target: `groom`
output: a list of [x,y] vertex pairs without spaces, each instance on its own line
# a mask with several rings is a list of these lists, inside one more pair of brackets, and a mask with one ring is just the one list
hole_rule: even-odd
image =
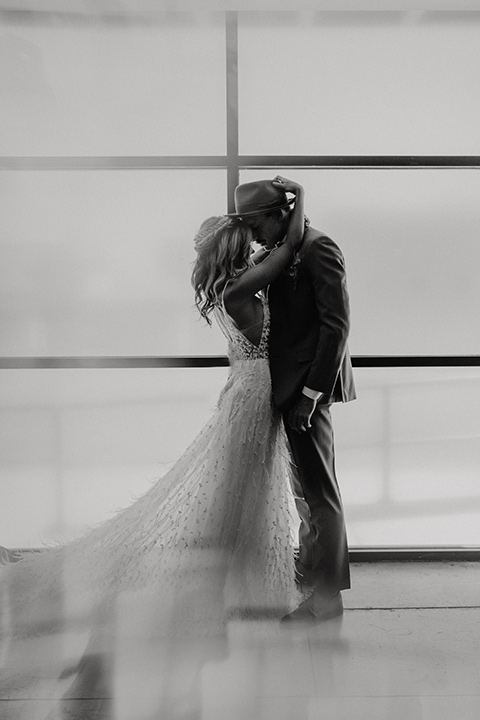
[[[270,345],[270,363],[274,401],[282,413],[291,451],[295,474],[293,491],[300,520],[297,579],[308,595],[306,600],[284,620],[311,620],[320,622],[342,614],[343,606],[340,591],[350,587],[348,552],[342,503],[335,472],[333,431],[330,413],[330,403],[351,401],[356,396],[347,342],[349,327],[349,307],[344,260],[340,249],[328,236],[310,227],[306,218],[304,238],[291,267],[269,286],[268,295],[271,318]],[[252,229],[255,240],[269,250],[284,239],[288,227],[292,201],[287,198],[290,181],[277,175],[274,181],[264,180],[241,184],[235,190],[235,214]]]

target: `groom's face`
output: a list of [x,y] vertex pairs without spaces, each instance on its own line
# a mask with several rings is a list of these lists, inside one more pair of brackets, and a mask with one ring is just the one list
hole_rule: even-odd
[[273,214],[262,214],[254,216],[242,218],[251,230],[253,234],[253,239],[267,249],[271,248],[284,237],[286,230],[284,223]]

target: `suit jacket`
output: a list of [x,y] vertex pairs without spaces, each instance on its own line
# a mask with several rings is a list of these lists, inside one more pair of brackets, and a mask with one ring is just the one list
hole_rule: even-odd
[[270,286],[268,292],[271,321],[269,354],[274,401],[278,407],[284,409],[298,397],[304,385],[324,393],[320,403],[345,402],[355,399],[355,388],[347,341],[350,325],[350,315],[344,258],[338,246],[327,236],[312,228],[307,228],[298,254],[297,263],[286,270]]

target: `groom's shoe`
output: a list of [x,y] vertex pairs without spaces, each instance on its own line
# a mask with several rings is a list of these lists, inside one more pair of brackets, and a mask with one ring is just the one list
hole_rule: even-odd
[[333,596],[326,596],[314,591],[309,597],[300,604],[298,608],[281,619],[281,623],[305,622],[316,624],[341,616],[343,613],[343,604],[340,592]]

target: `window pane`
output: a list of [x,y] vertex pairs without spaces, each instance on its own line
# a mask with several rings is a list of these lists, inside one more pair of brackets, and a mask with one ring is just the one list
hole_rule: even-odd
[[[478,126],[480,115],[480,95],[477,75],[480,62],[480,24],[470,13],[319,12],[306,15],[299,13],[240,13],[239,46],[240,143],[242,154],[387,155],[480,154]],[[280,49],[288,49],[288,61],[279,55]]]
[[[0,422],[1,544],[9,546],[33,546],[76,535],[140,495],[177,460],[211,414],[228,369],[120,370],[12,370],[0,372]],[[358,400],[333,408],[336,443],[336,460],[340,485],[345,504],[350,545],[480,545],[480,499],[478,477],[480,462],[480,369],[425,369],[356,369]]]
[[480,451],[480,370],[476,368],[356,369],[358,400],[347,405],[335,405],[333,410],[336,435],[336,458],[339,480],[345,504],[350,545],[480,545],[480,496],[479,483]]
[[2,19],[0,47],[0,155],[189,155],[225,153],[225,30],[222,15],[204,15],[201,20],[189,13],[177,14],[151,12],[144,17],[125,13],[119,18],[99,18],[62,15],[24,16],[24,21]]
[[0,209],[3,227],[0,243],[0,331],[2,355],[103,355],[224,354],[226,345],[219,330],[208,328],[196,310],[190,278],[194,257],[193,237],[205,217],[226,212],[226,173],[222,171],[114,171],[68,172],[7,172],[0,174]]
[[[306,211],[313,225],[333,238],[343,250],[346,260],[352,313],[351,350],[353,354],[475,354],[479,353],[478,312],[480,305],[480,284],[477,277],[480,264],[480,208],[477,200],[480,195],[480,174],[473,170],[338,170],[302,171],[285,168],[278,171],[302,183],[306,190]],[[242,173],[242,182],[275,174],[266,170]]]
[[128,505],[141,494],[177,460],[208,419],[226,377],[227,369],[211,369],[115,370],[25,370],[0,372],[0,393],[2,400],[0,411],[0,483],[2,490],[0,509],[1,546],[33,547],[80,535],[87,527],[110,517],[114,511]]

